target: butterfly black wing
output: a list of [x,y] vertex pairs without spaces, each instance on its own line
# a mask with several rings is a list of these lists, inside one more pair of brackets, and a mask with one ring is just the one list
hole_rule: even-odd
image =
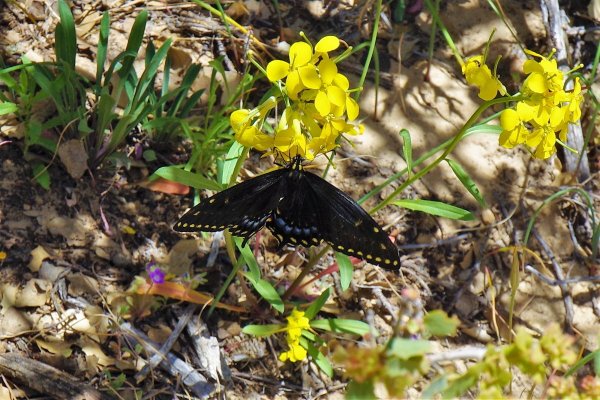
[[309,197],[319,202],[321,209],[318,222],[322,239],[327,242],[337,251],[364,259],[372,264],[387,268],[397,268],[399,264],[399,256],[397,247],[391,241],[386,233],[366,211],[348,195],[323,179],[311,173],[306,173],[306,180],[312,193]]
[[255,233],[262,228],[276,206],[285,183],[283,179],[287,169],[279,169],[242,182],[218,193],[209,198],[204,199],[197,205],[184,214],[172,228],[177,232],[220,231],[228,227],[233,235],[244,237],[246,241]]
[[395,268],[399,266],[398,250],[383,230],[364,209],[345,193],[316,175],[304,171],[300,169],[292,172],[285,177],[286,183],[281,193],[281,199],[267,225],[280,241],[307,246],[319,244],[322,240],[327,242],[337,251],[362,258],[373,264],[386,268]]

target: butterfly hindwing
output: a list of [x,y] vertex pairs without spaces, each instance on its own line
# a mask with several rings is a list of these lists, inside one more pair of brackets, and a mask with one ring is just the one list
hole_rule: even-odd
[[243,237],[245,242],[265,225],[271,230],[281,244],[301,245],[309,247],[325,241],[337,251],[364,259],[373,264],[386,268],[395,268],[399,266],[398,250],[383,230],[364,209],[349,196],[318,176],[304,171],[301,164],[301,160],[298,156],[287,167],[270,172],[245,181],[202,201],[182,216],[173,229],[179,232],[218,231],[228,228],[233,235]]
[[229,228],[232,234],[243,237],[247,239],[262,228],[276,206],[283,183],[284,169],[279,169],[240,183],[203,200],[183,215],[172,229],[179,232],[218,231]]
[[397,248],[391,241],[386,233],[366,211],[348,195],[321,178],[313,174],[306,173],[306,179],[309,189],[313,193],[305,197],[319,204],[318,220],[313,222],[318,225],[321,238],[332,246],[334,250],[364,259],[372,264],[387,268],[397,268],[399,264],[399,257]]

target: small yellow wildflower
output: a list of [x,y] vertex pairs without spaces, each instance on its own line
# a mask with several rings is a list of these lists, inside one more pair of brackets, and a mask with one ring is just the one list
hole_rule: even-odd
[[7,253],[3,251],[0,251],[0,262],[5,260],[7,257]]
[[483,55],[477,55],[466,60],[462,67],[462,72],[468,83],[477,86],[480,90],[478,96],[482,99],[486,101],[490,100],[496,97],[497,93],[506,94],[506,90],[504,86],[492,72],[485,63],[485,59]]
[[310,320],[306,317],[304,312],[294,309],[288,317],[286,318],[288,322],[285,329],[287,333],[287,343],[289,347],[288,351],[281,353],[279,359],[282,361],[288,361],[295,362],[304,360],[307,355],[306,349],[300,345],[300,339],[302,335],[302,330],[306,330],[310,329]]
[[500,145],[507,148],[512,148],[519,144],[523,144],[529,134],[529,130],[525,126],[519,116],[519,113],[513,109],[505,109],[500,116],[500,124],[503,129],[500,135],[499,140]]
[[135,229],[128,225],[123,225],[125,226],[122,226],[121,230],[124,234],[129,235],[135,235],[136,231]]
[[529,50],[525,50],[527,54],[540,58],[540,61],[529,59],[523,64],[523,72],[528,75],[523,84],[523,92],[528,91],[540,94],[557,93],[563,90],[564,78],[563,73],[558,69],[557,60],[553,58],[554,50],[547,58]]
[[520,91],[525,98],[517,103],[513,108],[504,110],[501,115],[500,122],[503,129],[500,135],[499,142],[504,147],[511,148],[519,144],[525,144],[533,150],[533,157],[540,159],[546,159],[555,153],[557,137],[564,143],[567,139],[567,135],[569,123],[577,123],[581,115],[580,106],[583,98],[581,92],[581,85],[577,77],[574,81],[573,90],[568,92],[564,90],[563,85],[564,74],[558,69],[557,62],[553,57],[554,51],[548,57],[526,50],[527,54],[541,59],[538,61],[532,59],[525,61],[523,71],[528,74]]
[[280,60],[275,60],[269,63],[266,70],[267,76],[271,82],[275,82],[286,77],[286,87],[288,96],[293,100],[296,100],[300,91],[307,88],[314,89],[318,89],[321,84],[317,68],[311,61],[313,54],[311,46],[304,42],[296,42],[290,48],[289,55],[290,63]]
[[[272,96],[254,109],[241,109],[231,113],[230,120],[237,141],[247,147],[253,147],[260,151],[276,151],[286,160],[299,156],[311,160],[319,154],[334,150],[340,135],[361,133],[364,127],[347,122],[357,119],[359,112],[359,104],[349,96],[350,86],[348,78],[339,72],[335,59],[329,57],[329,52],[339,49],[341,41],[336,36],[325,36],[314,47],[306,42],[298,42],[291,45],[289,53],[289,61],[273,60],[266,67],[267,78],[272,82],[277,82],[280,89],[278,97]],[[261,131],[267,116],[274,107],[284,101],[285,107],[271,135]]]

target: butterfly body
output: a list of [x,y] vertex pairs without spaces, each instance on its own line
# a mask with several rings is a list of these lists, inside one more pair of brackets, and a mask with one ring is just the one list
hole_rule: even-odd
[[265,226],[271,231],[281,244],[302,245],[306,247],[317,245],[324,241],[331,245],[334,250],[364,259],[373,264],[388,268],[397,268],[399,264],[398,250],[387,235],[368,213],[349,196],[317,175],[304,171],[299,157],[286,167],[250,179],[218,193],[189,210],[174,226],[174,230],[180,232],[219,231],[228,228],[233,235],[243,237],[245,243],[258,231]]

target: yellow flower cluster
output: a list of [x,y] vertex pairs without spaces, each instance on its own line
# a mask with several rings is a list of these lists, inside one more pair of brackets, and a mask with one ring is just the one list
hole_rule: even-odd
[[279,359],[284,362],[288,360],[292,362],[302,361],[306,358],[307,352],[305,348],[300,345],[300,339],[302,335],[302,330],[304,329],[308,330],[310,328],[309,319],[304,316],[304,312],[294,309],[287,318],[288,323],[285,329],[287,332],[287,343],[289,347],[288,351],[281,353]]
[[[359,115],[359,106],[349,95],[349,82],[346,76],[338,72],[336,60],[330,58],[329,53],[339,48],[340,40],[334,36],[325,36],[313,47],[305,42],[296,42],[290,47],[289,62],[278,60],[271,61],[267,66],[266,73],[269,80],[279,86],[282,98],[271,97],[254,109],[241,109],[231,113],[230,120],[237,141],[247,147],[253,147],[260,151],[271,151],[276,150],[286,159],[300,156],[309,160],[321,153],[329,152],[335,148],[340,134],[362,134],[363,125],[350,123]],[[285,107],[272,134],[263,133],[262,127],[268,114],[281,100],[285,100]]]
[[574,89],[568,92],[563,89],[564,81],[563,73],[559,70],[552,52],[547,58],[534,52],[526,51],[531,55],[540,59],[540,61],[530,59],[525,62],[522,70],[528,75],[523,84],[521,92],[526,98],[519,102],[512,108],[504,110],[500,118],[500,122],[503,129],[499,139],[502,146],[511,148],[519,144],[525,144],[534,150],[534,157],[541,159],[546,159],[556,152],[555,146],[558,136],[562,142],[566,142],[566,136],[569,123],[577,123],[581,115],[580,106],[583,99],[581,92],[581,85],[578,78],[574,78]]
[[[499,144],[507,148],[512,148],[520,144],[525,144],[533,150],[534,157],[541,159],[546,159],[556,152],[555,145],[558,137],[562,143],[566,141],[566,136],[569,123],[577,123],[581,115],[580,106],[583,99],[579,78],[574,78],[574,88],[570,91],[564,91],[564,74],[559,70],[553,53],[546,57],[528,50],[526,53],[540,60],[530,59],[524,63],[523,70],[528,76],[524,81],[521,90],[522,100],[518,101],[515,106],[504,110],[499,118],[502,129],[499,139]],[[480,88],[479,97],[485,100],[490,100],[496,97],[498,92],[502,95],[506,95],[506,90],[495,74],[485,65],[485,57],[480,55],[468,59],[463,66],[462,70],[468,82]]]
[[506,90],[504,86],[497,77],[489,68],[485,63],[485,56],[480,55],[469,58],[462,66],[462,72],[468,83],[476,86],[480,88],[479,97],[486,101],[494,99],[499,91],[501,95],[506,95]]

